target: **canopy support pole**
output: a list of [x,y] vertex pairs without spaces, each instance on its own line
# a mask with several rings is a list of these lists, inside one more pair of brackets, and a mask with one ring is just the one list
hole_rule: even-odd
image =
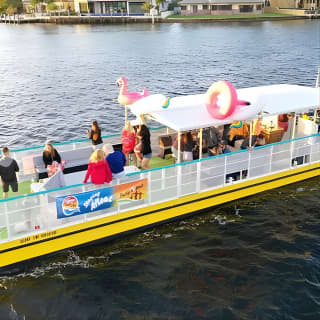
[[251,120],[250,123],[249,139],[249,150],[253,149],[252,148],[252,138],[253,120]]
[[296,123],[297,117],[295,112],[294,116],[293,121],[294,119],[292,130],[291,140],[292,139],[296,138],[295,137]]
[[125,106],[125,123],[127,123],[128,119],[128,108],[126,104]]
[[199,159],[202,159],[202,153],[203,137],[203,128],[200,129],[199,144],[200,144],[199,147]]
[[181,133],[182,132],[178,131],[178,157],[177,162],[180,163],[181,161]]

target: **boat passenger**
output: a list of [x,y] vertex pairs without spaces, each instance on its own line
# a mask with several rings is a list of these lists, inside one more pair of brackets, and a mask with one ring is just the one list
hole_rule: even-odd
[[234,123],[231,124],[228,137],[228,144],[233,147],[235,146],[235,141],[247,138],[249,135],[249,131],[248,126],[245,121],[238,121]]
[[53,165],[51,164],[55,161],[60,164],[61,162],[61,158],[58,152],[53,146],[51,141],[47,140],[45,144],[45,147],[43,153],[43,161],[45,165],[46,169],[48,165]]
[[289,119],[287,114],[281,114],[279,115],[278,116],[278,127],[283,128],[283,133],[287,131],[288,129]]
[[[129,165],[129,154],[134,155],[135,157],[134,150],[136,139],[134,130],[129,121],[127,121],[123,130],[121,134],[122,146],[122,151],[124,154],[126,158],[126,165]],[[135,158],[135,162],[137,161]]]
[[134,165],[137,166],[137,162],[139,159],[140,163],[140,167],[143,159],[143,154],[141,153],[142,147],[142,143],[141,136],[140,138],[138,133],[139,129],[139,126],[137,125],[133,127],[135,134],[135,144],[134,151],[135,159],[133,159]]
[[97,121],[95,120],[93,120],[91,124],[91,129],[88,129],[88,136],[92,141],[92,145],[95,146],[96,149],[100,147],[101,144],[102,146],[103,141],[101,137],[101,129],[100,129]]
[[[178,133],[174,138],[173,143],[171,148],[174,160],[175,164],[176,163],[179,157],[178,156],[178,135],[179,137]],[[180,158],[181,160],[183,156],[183,152],[184,148],[182,136],[180,136]]]
[[220,147],[218,146],[220,145],[216,145],[211,148],[208,148],[208,155],[209,157],[216,156],[222,154],[222,151]]
[[[261,146],[265,144],[265,139],[263,134],[261,132],[258,136],[254,135],[251,136],[251,143],[252,147]],[[249,147],[249,137],[247,137],[242,143],[240,148],[243,149],[248,149]]]
[[126,158],[124,154],[120,151],[115,151],[112,145],[110,144],[106,144],[103,146],[103,150],[110,169],[112,173],[113,178],[119,178],[125,175],[124,167],[126,163]]
[[0,175],[2,183],[3,193],[3,197],[8,199],[8,195],[9,187],[10,186],[12,190],[15,194],[17,197],[18,193],[18,184],[16,174],[19,170],[19,167],[16,161],[10,157],[10,151],[8,147],[4,147],[3,149],[2,147],[2,157],[0,161]]
[[203,130],[203,140],[204,140],[207,147],[207,148],[212,149],[213,147],[218,145],[221,140],[221,135],[219,129],[213,126],[213,127],[208,128]]
[[183,142],[184,146],[183,155],[183,161],[192,161],[193,159],[193,139],[191,133],[192,132],[188,132],[183,135]]
[[219,146],[220,149],[222,154],[231,153],[231,151],[228,147],[227,142],[225,140],[221,140],[223,141],[220,141]]
[[90,178],[92,183],[97,185],[102,184],[106,183],[104,182],[110,183],[112,180],[112,174],[107,161],[105,159],[104,152],[100,149],[96,149],[92,154],[90,158],[90,159],[87,172],[84,180],[83,183],[87,183],[87,182],[90,176]]
[[150,134],[149,130],[146,125],[143,124],[139,126],[138,133],[138,137],[141,141],[142,145],[141,154],[142,152],[143,158],[141,163],[141,167],[144,171],[145,170],[149,169],[149,164],[150,160],[152,157],[152,152],[151,145]]

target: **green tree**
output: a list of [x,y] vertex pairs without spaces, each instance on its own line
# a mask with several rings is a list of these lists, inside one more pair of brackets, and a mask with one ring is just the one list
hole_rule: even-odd
[[153,7],[150,1],[147,1],[143,3],[141,7],[145,12],[149,13],[150,11]]
[[[7,12],[9,14],[22,13],[23,11],[23,5],[22,0],[7,0],[8,5]],[[14,13],[9,13],[8,10],[11,12],[13,12]]]
[[160,5],[164,3],[166,1],[164,0],[156,0],[156,8],[159,9]]
[[8,3],[7,0],[0,0],[0,14],[5,14],[8,7]]
[[54,11],[58,10],[58,6],[53,2],[50,2],[47,6],[47,8],[46,6],[47,11]]
[[39,6],[40,10],[41,13],[41,2],[43,1],[39,0],[31,0],[30,3],[31,6],[33,7],[34,11],[38,11],[36,10]]

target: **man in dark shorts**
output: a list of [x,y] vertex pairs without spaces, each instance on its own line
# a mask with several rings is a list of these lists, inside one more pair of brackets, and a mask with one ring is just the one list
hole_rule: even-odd
[[8,197],[9,186],[11,186],[12,191],[17,195],[18,195],[18,184],[16,174],[19,170],[18,164],[17,164],[16,160],[15,160],[10,157],[10,153],[9,148],[5,147],[3,148],[2,149],[2,157],[0,160],[0,175],[2,183],[3,191],[3,197],[6,198]]

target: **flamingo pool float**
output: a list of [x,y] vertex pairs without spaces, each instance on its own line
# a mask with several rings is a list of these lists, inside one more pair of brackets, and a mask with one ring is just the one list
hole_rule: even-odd
[[116,83],[120,88],[120,92],[118,96],[118,100],[119,104],[124,105],[124,106],[133,104],[133,103],[142,98],[146,97],[150,95],[146,88],[141,92],[127,92],[127,81],[125,77],[121,77],[123,78],[118,79]]

